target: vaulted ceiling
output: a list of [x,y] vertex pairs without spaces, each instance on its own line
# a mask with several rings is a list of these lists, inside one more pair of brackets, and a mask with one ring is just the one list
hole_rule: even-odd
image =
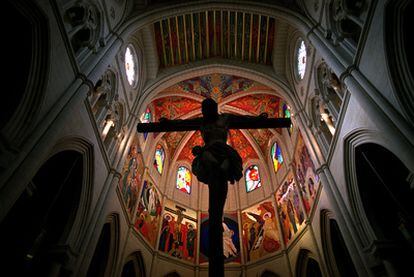
[[[271,117],[284,117],[287,106],[285,102],[279,97],[275,91],[264,85],[254,81],[236,76],[220,74],[212,74],[190,79],[183,81],[164,90],[151,102],[149,106],[152,111],[154,121],[158,121],[160,117],[172,119],[185,118],[201,116],[201,101],[207,97],[211,97],[219,103],[220,111],[238,114],[258,115],[264,112]],[[230,130],[228,143],[234,147],[239,153],[244,161],[251,159],[258,159],[266,156],[269,150],[269,141],[277,132],[281,133],[280,129],[254,129],[250,130]],[[182,160],[191,162],[193,158],[191,151],[192,147],[203,144],[200,132],[174,132],[170,133],[158,134],[156,136],[162,135],[161,139],[165,142],[171,160]]]

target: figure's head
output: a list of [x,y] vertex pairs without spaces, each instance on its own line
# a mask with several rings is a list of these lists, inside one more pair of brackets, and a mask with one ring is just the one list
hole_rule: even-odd
[[202,103],[202,113],[204,118],[215,118],[218,114],[218,106],[216,102],[214,100],[210,98],[206,98]]

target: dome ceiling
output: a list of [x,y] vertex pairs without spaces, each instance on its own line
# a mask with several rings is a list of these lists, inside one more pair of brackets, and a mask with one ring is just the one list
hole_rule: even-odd
[[154,23],[154,28],[156,44],[161,67],[164,67],[183,64],[199,60],[215,57],[228,58],[237,60],[270,65],[271,61],[274,40],[275,28],[275,19],[271,17],[253,13],[224,10],[210,10],[206,11],[170,17]]
[[[186,80],[168,88],[158,94],[149,106],[153,113],[153,120],[157,121],[162,117],[172,119],[196,117],[201,116],[201,101],[208,96],[214,99],[219,103],[220,111],[246,115],[258,115],[262,113],[266,113],[271,117],[284,117],[284,110],[287,106],[285,102],[279,97],[275,95],[277,93],[270,88],[254,81],[236,76],[221,74],[212,74]],[[269,141],[276,132],[282,133],[280,129],[250,129],[248,130],[230,130],[229,135],[228,143],[237,150],[244,161],[251,159],[258,159],[269,151]],[[161,138],[165,143],[171,160],[192,162],[194,157],[191,153],[192,147],[203,144],[200,132],[178,132],[164,133]]]

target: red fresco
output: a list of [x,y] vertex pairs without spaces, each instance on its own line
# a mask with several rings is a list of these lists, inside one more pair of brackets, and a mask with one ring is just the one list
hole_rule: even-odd
[[249,159],[258,159],[258,155],[257,154],[251,145],[246,138],[242,133],[240,130],[230,130],[230,141],[233,148],[238,152],[241,157],[243,161],[243,163],[245,162]]
[[154,100],[153,102],[155,121],[159,121],[159,117],[164,117],[168,119],[175,119],[180,117],[192,111],[201,109],[201,103],[195,100],[183,97],[177,96],[170,97],[165,97],[158,99]]
[[[248,129],[248,131],[253,139],[254,139],[259,146],[264,156],[266,156],[268,151],[269,151],[268,147],[268,143],[273,134],[269,129]],[[279,131],[281,129],[275,129]]]
[[171,157],[171,159],[173,159],[176,149],[181,141],[181,140],[186,133],[187,132],[168,132],[164,134],[163,138],[166,143],[168,147],[169,157]]
[[262,113],[267,113],[269,117],[278,117],[280,113],[279,111],[280,107],[279,103],[281,101],[279,97],[267,94],[258,94],[252,95],[242,97],[227,104],[227,105],[235,107],[247,112],[251,114],[258,115]]
[[185,160],[190,162],[191,163],[193,161],[194,157],[192,153],[192,148],[197,145],[201,145],[200,146],[204,145],[203,138],[202,140],[201,133],[198,131],[196,131],[188,141],[182,150],[177,160]]

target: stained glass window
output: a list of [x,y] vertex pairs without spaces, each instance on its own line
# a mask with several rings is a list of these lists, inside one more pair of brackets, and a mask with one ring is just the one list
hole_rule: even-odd
[[297,49],[297,74],[300,80],[302,80],[305,74],[306,68],[306,60],[307,56],[306,47],[304,41],[302,40]]
[[[291,114],[290,107],[285,103],[284,102],[282,107],[283,111],[283,117],[286,118],[291,118]],[[293,124],[291,124],[289,129],[288,130],[289,135],[291,135],[293,131]]]
[[277,172],[281,166],[283,162],[283,159],[280,146],[275,142],[272,147],[271,150],[271,156],[273,164],[274,171]]
[[249,192],[261,187],[261,181],[259,173],[259,170],[257,165],[251,165],[246,169],[245,176],[246,188],[247,192]]
[[190,194],[191,190],[191,174],[190,170],[183,166],[180,166],[177,171],[176,188],[180,190],[189,194]]
[[[144,114],[142,114],[141,119],[141,123],[150,123],[152,119],[152,116],[151,111],[148,106]],[[144,138],[145,139],[146,139],[148,134],[146,131],[144,134],[143,132]]]
[[154,162],[154,166],[161,175],[163,171],[163,165],[165,157],[165,152],[162,146],[158,144],[156,147],[155,154]]
[[125,69],[127,77],[128,82],[131,86],[135,87],[137,80],[137,58],[134,50],[131,45],[126,48],[125,55]]

